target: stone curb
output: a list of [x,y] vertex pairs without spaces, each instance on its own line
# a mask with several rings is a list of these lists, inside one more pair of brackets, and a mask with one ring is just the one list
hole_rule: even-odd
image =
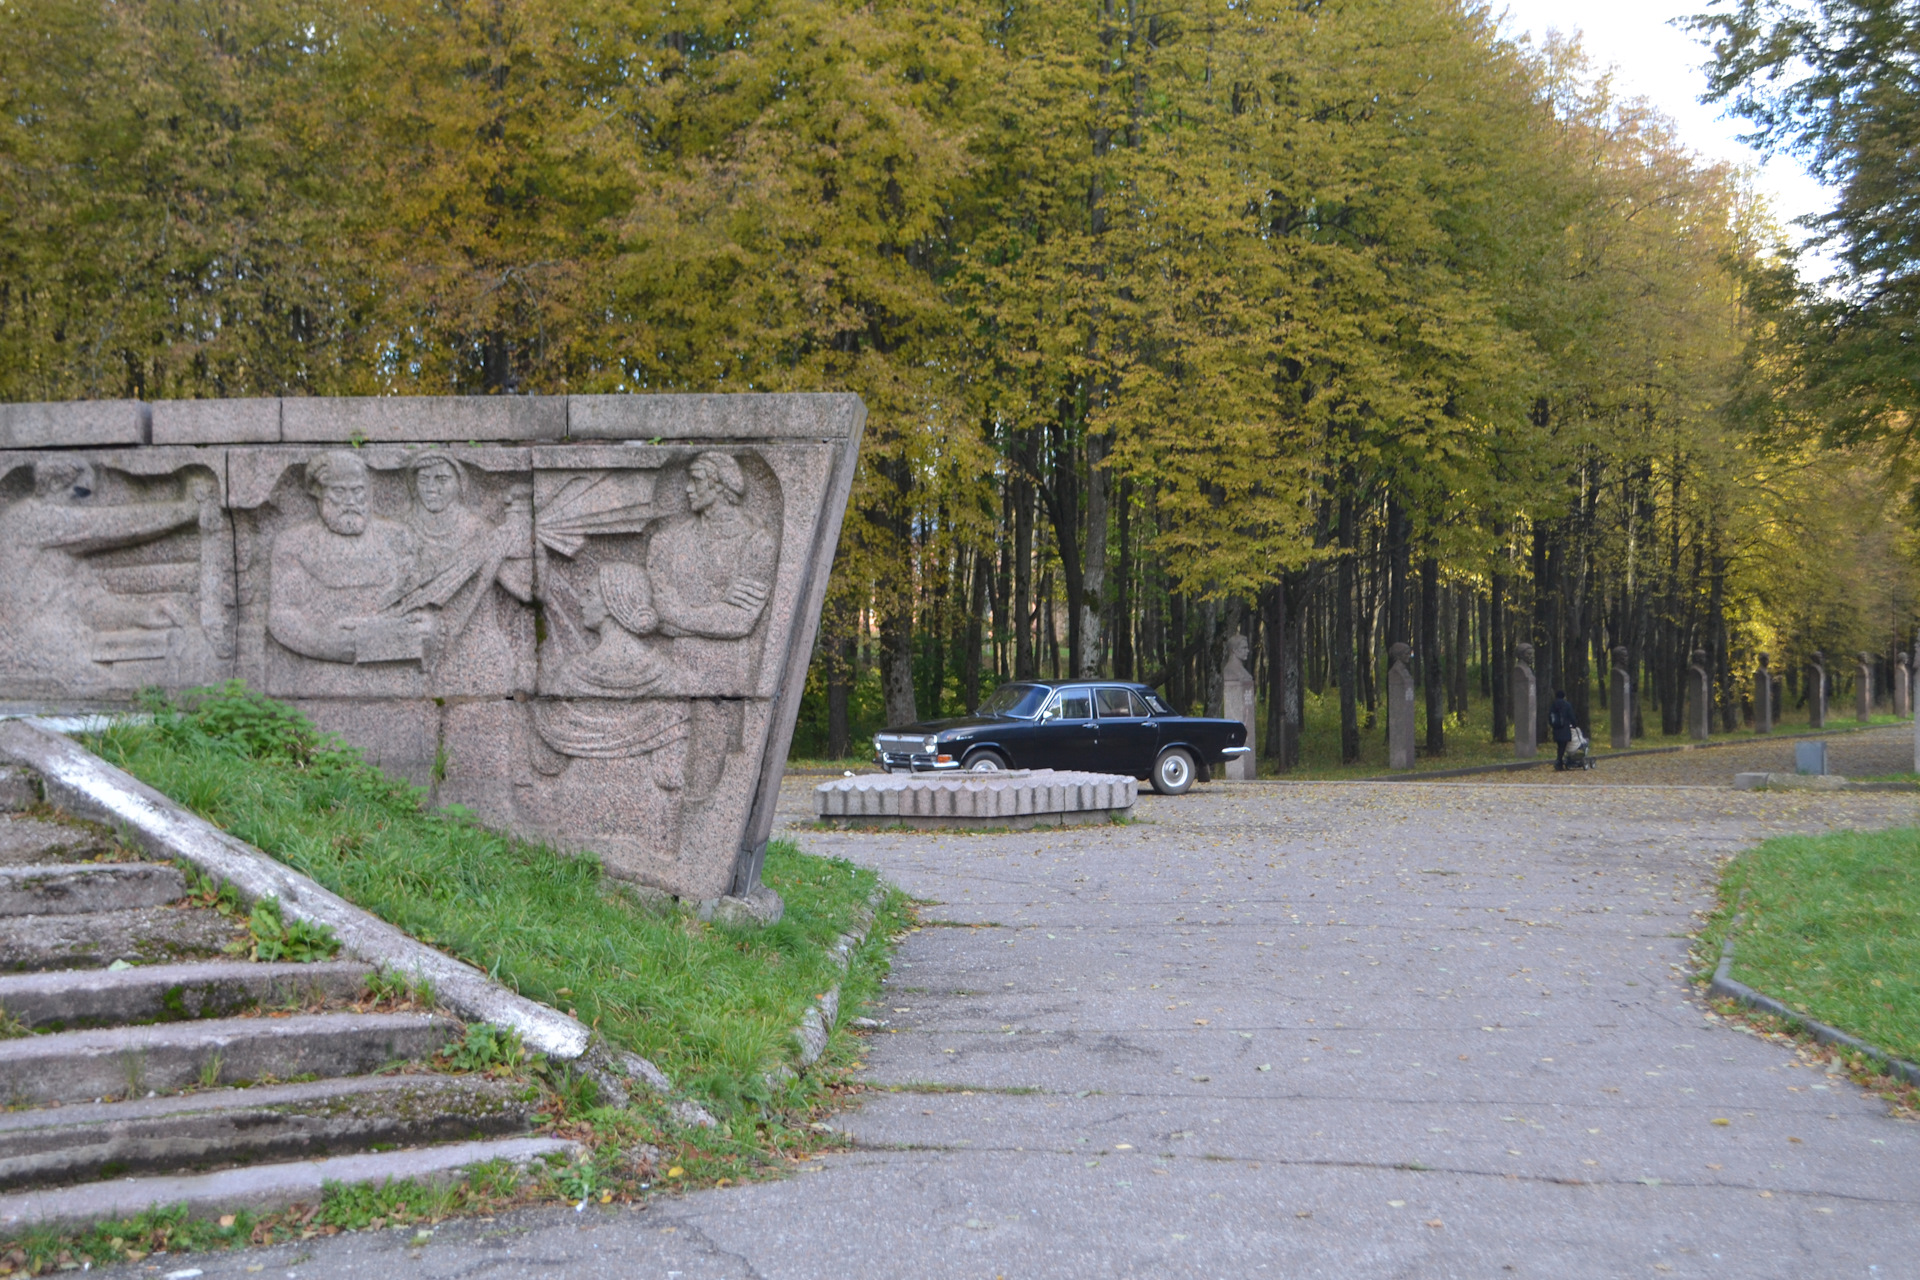
[[1776,1016],[1802,1029],[1816,1041],[1860,1052],[1884,1064],[1889,1074],[1911,1084],[1920,1085],[1920,1067],[1892,1055],[1856,1037],[1808,1017],[1777,1000],[1733,979],[1731,973],[1734,957],[1734,936],[1744,917],[1744,912],[1736,912],[1723,944],[1722,954],[1708,987],[1710,994],[1729,999],[1755,1010]]
[[1920,792],[1920,783],[1887,780],[1873,781],[1851,780],[1839,775],[1805,775],[1786,773],[1765,773],[1756,771],[1737,773],[1734,778],[1735,790],[1752,791],[1782,790],[1795,791],[1844,792]]
[[204,820],[40,722],[18,719],[0,722],[0,758],[36,771],[43,781],[48,801],[79,815],[107,823],[150,855],[189,863],[206,876],[231,884],[248,904],[268,895],[279,898],[284,915],[331,927],[350,957],[431,982],[438,1003],[468,1021],[483,1021],[516,1031],[528,1047],[561,1061],[575,1063],[610,1098],[632,1093],[634,1083],[668,1098],[679,1121],[711,1128],[715,1119],[693,1102],[677,1098],[670,1078],[640,1056],[609,1048],[584,1023],[509,990],[475,967],[431,948]]
[[[812,1066],[824,1054],[831,1032],[839,1017],[840,985],[836,983],[807,1009],[791,1034],[800,1044],[800,1065],[802,1070]],[[856,914],[849,931],[838,936],[829,955],[830,961],[844,973],[849,969],[852,952],[864,941],[874,922],[877,912],[887,893],[887,887],[882,883],[869,897],[865,906]],[[773,1074],[772,1084],[791,1077],[794,1073],[791,1068],[782,1067]]]
[[238,1168],[202,1175],[126,1179],[0,1195],[0,1232],[31,1225],[51,1229],[83,1227],[104,1218],[133,1216],[157,1205],[185,1205],[192,1217],[206,1217],[238,1209],[271,1210],[299,1203],[317,1203],[327,1182],[373,1182],[393,1179],[450,1180],[472,1165],[503,1159],[523,1166],[551,1153],[576,1157],[582,1148],[574,1141],[550,1138],[518,1138]]

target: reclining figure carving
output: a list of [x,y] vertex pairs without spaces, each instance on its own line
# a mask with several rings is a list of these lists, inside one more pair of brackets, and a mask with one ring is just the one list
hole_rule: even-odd
[[[214,478],[191,470],[183,477],[184,499],[100,503],[96,468],[83,458],[67,455],[33,462],[33,491],[0,511],[0,546],[12,562],[0,577],[0,666],[19,674],[34,673],[49,692],[92,694],[129,682],[108,673],[109,664],[127,663],[144,672],[131,684],[212,678],[215,659],[232,653],[224,612],[225,525]],[[128,590],[112,590],[98,563],[103,554],[150,545],[189,527],[199,532],[198,558],[212,548],[214,591],[208,592],[201,566],[174,562],[120,567],[119,573],[152,580]],[[186,571],[181,581],[172,582],[175,567]]]

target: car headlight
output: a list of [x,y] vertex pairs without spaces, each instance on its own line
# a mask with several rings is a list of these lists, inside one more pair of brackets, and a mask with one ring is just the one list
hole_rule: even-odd
[[930,754],[935,752],[937,748],[938,740],[936,736],[928,736],[923,741],[923,747],[926,752]]
[[879,754],[884,752],[884,748],[881,740],[877,735],[873,740],[873,747],[875,752]]

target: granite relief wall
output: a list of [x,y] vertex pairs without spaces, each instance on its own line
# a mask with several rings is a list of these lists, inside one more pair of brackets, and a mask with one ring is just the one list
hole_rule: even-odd
[[125,705],[146,687],[175,691],[235,678],[294,705],[376,761],[492,824],[600,855],[612,874],[698,900],[750,894],[757,878],[865,417],[852,395],[331,398],[0,405],[0,701],[49,710]]

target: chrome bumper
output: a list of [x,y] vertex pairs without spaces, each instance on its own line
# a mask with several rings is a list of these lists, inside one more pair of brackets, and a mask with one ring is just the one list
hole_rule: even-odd
[[1225,748],[1222,753],[1225,757],[1235,757],[1244,756],[1252,754],[1253,748],[1244,746],[1233,746]]
[[926,771],[944,771],[957,770],[963,767],[959,760],[938,761],[935,756],[923,753],[916,754],[881,752],[874,756],[874,763],[888,773],[897,770],[913,772]]

